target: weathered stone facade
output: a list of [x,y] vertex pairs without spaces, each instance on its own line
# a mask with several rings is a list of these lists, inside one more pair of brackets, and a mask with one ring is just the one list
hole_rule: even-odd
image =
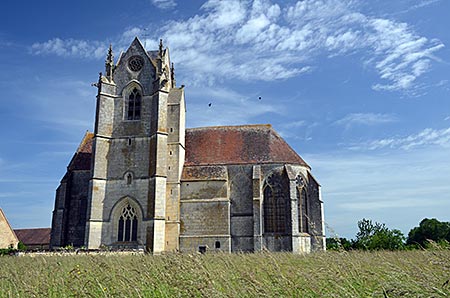
[[93,134],[86,134],[57,190],[53,216],[51,245],[55,248],[71,244],[95,249],[104,246],[115,248],[143,248],[154,253],[169,251],[258,251],[262,250],[304,252],[324,249],[323,210],[319,185],[310,173],[310,168],[269,125],[228,126],[185,129],[185,112],[184,87],[176,87],[173,67],[170,63],[169,52],[161,43],[158,51],[146,51],[137,37],[126,52],[114,63],[111,47],[106,60],[106,74],[99,77],[95,129]]
[[17,248],[19,241],[16,235],[12,229],[8,221],[1,208],[0,209],[0,249],[11,248]]

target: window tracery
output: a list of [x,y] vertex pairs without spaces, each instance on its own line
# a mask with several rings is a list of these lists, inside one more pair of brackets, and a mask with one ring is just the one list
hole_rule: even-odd
[[137,88],[134,88],[128,97],[128,105],[127,120],[140,120],[141,114],[141,94]]
[[268,233],[274,233],[283,234],[288,232],[288,225],[290,209],[289,202],[284,193],[283,189],[282,177],[278,175],[271,174],[266,180],[263,188],[264,202],[263,210],[264,214],[264,231]]
[[124,242],[137,241],[138,220],[137,219],[136,210],[128,203],[122,210],[121,215],[118,222],[118,242]]

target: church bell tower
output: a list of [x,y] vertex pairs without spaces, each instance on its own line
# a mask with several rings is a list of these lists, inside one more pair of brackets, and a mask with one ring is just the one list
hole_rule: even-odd
[[180,219],[180,181],[185,152],[185,107],[183,87],[177,88],[175,82],[174,67],[170,63],[169,51],[160,40],[158,51],[146,51],[139,39],[135,38],[129,48],[115,62],[111,45],[105,63],[105,75],[101,74],[97,84],[98,90],[93,148],[92,170],[89,189],[85,243],[89,249],[95,249],[103,246],[115,248],[143,248],[154,253],[166,252],[179,250]]

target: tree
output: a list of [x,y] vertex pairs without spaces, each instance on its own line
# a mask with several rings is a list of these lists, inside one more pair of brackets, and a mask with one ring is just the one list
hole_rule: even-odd
[[340,238],[334,237],[336,238],[326,238],[326,246],[327,250],[342,250],[342,249],[347,251],[352,249],[353,243],[347,239],[345,238]]
[[356,235],[356,239],[354,242],[354,248],[358,249],[369,250],[379,250],[383,249],[390,250],[398,250],[404,248],[404,242],[405,238],[403,234],[399,230],[395,229],[392,230],[388,229],[384,223],[377,223],[367,219],[363,219],[358,222],[358,226],[359,230]]
[[420,223],[418,227],[414,227],[408,234],[407,245],[415,245],[426,246],[430,239],[435,242],[448,241],[450,242],[450,222],[441,222],[435,218],[431,219],[425,218]]

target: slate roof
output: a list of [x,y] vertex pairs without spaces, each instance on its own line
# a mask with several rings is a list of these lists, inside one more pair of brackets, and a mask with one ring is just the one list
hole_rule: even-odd
[[256,164],[279,163],[287,163],[306,166],[309,167],[303,159],[277,134],[270,124],[263,125],[223,126],[213,127],[195,128],[186,130],[186,151],[185,166],[216,165],[239,164]]
[[51,228],[34,228],[32,229],[15,229],[14,231],[16,235],[19,240],[20,241],[26,245],[46,245],[50,243],[50,240]]

